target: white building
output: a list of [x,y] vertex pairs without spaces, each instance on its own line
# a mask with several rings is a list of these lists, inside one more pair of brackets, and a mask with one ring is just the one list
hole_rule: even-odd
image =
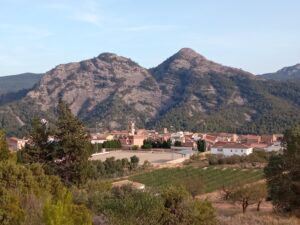
[[183,143],[185,142],[185,139],[184,132],[180,131],[178,131],[180,132],[172,133],[170,138],[172,143],[174,144],[176,141],[179,141]]
[[229,142],[216,142],[211,148],[211,154],[220,154],[225,156],[240,155],[238,156],[247,155],[253,153],[253,148],[247,145],[239,143]]
[[263,149],[267,152],[277,152],[281,150],[283,150],[283,148],[281,144],[281,142],[274,142],[273,144],[268,146],[269,147],[267,147]]

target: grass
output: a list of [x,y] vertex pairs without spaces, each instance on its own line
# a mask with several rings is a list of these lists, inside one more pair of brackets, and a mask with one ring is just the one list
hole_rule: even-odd
[[206,193],[214,191],[220,189],[223,185],[227,186],[237,184],[241,184],[254,182],[263,178],[263,171],[259,169],[248,169],[248,170],[229,168],[224,169],[215,167],[201,168],[185,167],[183,168],[167,168],[156,170],[149,172],[132,176],[129,178],[130,180],[142,183],[150,187],[159,187],[171,184],[177,185],[186,181],[201,179],[204,184],[204,190]]
[[273,213],[265,213],[259,212],[261,213],[255,212],[248,212],[244,214],[240,213],[232,216],[227,216],[219,215],[218,217],[218,221],[219,221],[218,225],[242,225],[240,224],[247,225],[296,225],[300,225],[300,220],[295,217],[281,216],[277,215]]

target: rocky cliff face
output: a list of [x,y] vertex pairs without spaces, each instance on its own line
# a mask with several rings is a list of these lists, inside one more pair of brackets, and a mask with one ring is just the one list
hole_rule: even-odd
[[[141,114],[148,115],[148,117],[154,117],[161,104],[161,92],[155,80],[148,71],[129,59],[109,53],[104,53],[95,58],[77,63],[72,63],[58,66],[44,75],[37,88],[28,93],[28,96],[41,106],[42,110],[46,110],[52,107],[55,102],[60,98],[70,104],[70,108],[75,115],[80,115],[88,120],[90,115],[95,115],[99,109],[103,104],[107,107],[106,111],[115,110],[112,108],[114,103],[123,104],[131,108],[131,110]],[[110,121],[111,126],[116,128],[119,126],[114,121]]]
[[[184,48],[156,67],[148,70],[127,58],[108,53],[104,53],[95,58],[75,63],[60,65],[45,74],[38,84],[23,99],[0,108],[0,126],[10,129],[14,129],[29,123],[33,115],[54,118],[55,113],[54,108],[60,98],[69,103],[73,113],[81,118],[89,126],[94,128],[96,124],[104,129],[118,129],[125,128],[129,120],[136,120],[138,127],[166,127],[173,126],[179,129],[221,131],[257,132],[262,127],[263,132],[278,131],[290,125],[293,120],[300,120],[300,85],[290,85],[289,92],[281,88],[280,84],[262,80],[247,72],[218,64],[207,59],[191,49]],[[8,124],[14,124],[12,128]]]
[[[191,49],[184,48],[155,68],[151,69],[151,72],[158,82],[162,91],[162,100],[165,111],[179,104],[183,101],[193,108],[195,112],[204,112],[211,109],[218,104],[216,97],[221,97],[222,93],[218,93],[221,88],[214,81],[217,79],[222,79],[227,81],[231,81],[232,77],[238,77],[252,80],[257,78],[254,75],[238,69],[224,66],[208,60],[204,57]],[[236,87],[232,87],[231,94],[227,100],[239,104],[243,104],[243,100]]]

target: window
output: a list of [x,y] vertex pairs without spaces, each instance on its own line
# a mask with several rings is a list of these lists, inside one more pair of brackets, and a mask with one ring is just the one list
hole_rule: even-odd
[[219,152],[223,152],[223,149],[222,148],[218,148],[217,151]]

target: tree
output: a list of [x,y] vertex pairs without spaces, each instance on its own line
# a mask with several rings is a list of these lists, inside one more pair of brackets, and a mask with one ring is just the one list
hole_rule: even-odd
[[1,161],[9,159],[10,153],[6,140],[6,136],[4,131],[0,130],[0,161]]
[[225,200],[229,200],[231,194],[232,194],[234,187],[232,186],[227,186],[223,185],[222,188],[221,193],[222,191],[223,199]]
[[[18,155],[18,161],[29,164],[36,163],[41,163],[47,174],[54,174],[59,175],[65,184],[79,183],[85,181],[87,177],[88,159],[91,153],[91,146],[88,140],[88,135],[82,123],[76,118],[73,115],[67,104],[62,101],[60,101],[58,105],[58,120],[56,124],[56,131],[50,131],[46,122],[37,118],[33,118],[32,126],[33,128],[30,137],[30,141]],[[55,137],[50,140],[49,136]]]
[[75,225],[79,224],[86,225],[92,225],[92,219],[90,214],[88,210],[83,206],[78,206],[72,203],[72,196],[70,192],[64,189],[64,193],[59,200],[48,200],[45,205],[44,207],[43,214],[44,221],[46,225]]
[[160,140],[146,139],[148,140],[144,140],[143,145],[141,148],[144,149],[159,148],[163,148],[167,149],[171,148],[171,140],[169,139],[166,141],[161,142]]
[[54,161],[54,157],[55,152],[54,145],[56,143],[49,141],[50,134],[54,134],[48,129],[47,123],[41,121],[41,119],[34,117],[32,121],[32,129],[30,135],[30,139],[29,141],[22,150],[18,152],[18,161],[27,164],[40,163],[49,175],[55,172],[51,171],[53,170],[53,164],[49,163]]
[[109,140],[104,142],[103,141],[102,147],[104,148],[108,148],[117,149],[121,148],[121,142],[118,140]]
[[58,120],[56,125],[57,129],[55,137],[58,143],[59,147],[56,152],[56,165],[58,170],[58,174],[66,184],[76,183],[80,183],[84,182],[87,178],[88,160],[90,156],[89,146],[88,135],[83,125],[72,113],[67,104],[60,100],[58,107]]
[[158,221],[161,219],[162,213],[164,209],[161,198],[151,193],[134,190],[129,186],[125,186],[120,188],[114,188],[112,192],[106,193],[99,193],[91,199],[91,206],[97,214],[103,214],[109,219],[109,224],[116,225],[159,225]]
[[233,202],[237,202],[241,204],[243,213],[245,213],[248,206],[252,204],[254,204],[254,202],[252,202],[252,195],[253,193],[250,187],[246,186],[239,186],[234,190],[230,196],[230,198]]
[[267,197],[267,187],[265,183],[259,183],[254,185],[253,185],[252,189],[253,195],[253,200],[256,202],[257,206],[257,211],[260,211],[260,206],[264,199],[265,200]]
[[181,141],[175,141],[174,146],[181,147],[182,145]]
[[242,206],[243,213],[245,213],[249,205],[257,204],[257,211],[261,210],[260,209],[260,206],[263,200],[267,197],[266,184],[264,183],[257,183],[259,184],[245,185],[240,185],[235,187],[229,197],[232,201],[240,203]]
[[187,178],[189,179],[185,179],[184,182],[181,183],[185,188],[191,195],[193,198],[194,200],[196,196],[204,192],[204,185],[201,179]]
[[282,211],[293,211],[300,215],[300,125],[298,125],[293,128],[286,131],[283,139],[283,143],[284,150],[282,155],[277,155],[271,156],[268,164],[265,169],[265,173],[267,180],[269,197],[270,196],[275,209]]
[[135,154],[134,156],[130,157],[130,169],[133,170],[137,168],[138,167],[139,159]]
[[197,148],[199,152],[205,152],[206,150],[206,144],[205,140],[198,140],[197,143]]
[[11,192],[2,187],[0,187],[0,224],[5,225],[21,225],[24,220],[25,215],[19,200],[14,193]]
[[168,186],[162,190],[161,195],[163,199],[165,209],[162,218],[158,224],[169,225],[177,224],[180,225],[190,224],[199,225],[215,225],[216,221],[215,212],[211,204],[207,201],[193,200],[188,192],[181,186]]

